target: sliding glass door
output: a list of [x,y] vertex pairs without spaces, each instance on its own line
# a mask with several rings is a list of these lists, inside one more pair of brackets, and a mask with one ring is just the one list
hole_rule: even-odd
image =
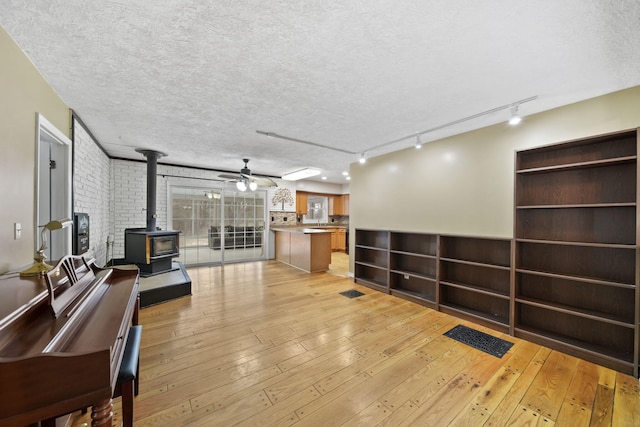
[[172,229],[181,231],[180,238],[180,259],[186,266],[266,259],[266,238],[265,227],[267,215],[266,208],[266,191],[261,190],[242,192],[219,188],[204,188],[177,186],[170,186],[170,221]]

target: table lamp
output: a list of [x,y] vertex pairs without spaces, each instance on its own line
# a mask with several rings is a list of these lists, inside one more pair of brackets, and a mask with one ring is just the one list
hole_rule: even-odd
[[44,253],[47,248],[47,240],[46,235],[47,231],[62,229],[67,227],[73,223],[72,219],[66,219],[49,221],[42,229],[41,234],[41,245],[34,257],[35,262],[32,266],[20,273],[20,276],[44,276],[49,271],[53,269],[53,266],[45,263],[46,257]]

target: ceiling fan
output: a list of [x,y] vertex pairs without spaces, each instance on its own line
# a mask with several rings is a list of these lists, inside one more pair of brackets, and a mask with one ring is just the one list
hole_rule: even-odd
[[249,159],[242,159],[245,164],[243,168],[241,169],[239,174],[226,174],[228,173],[217,175],[221,178],[223,178],[229,181],[236,182],[237,189],[241,191],[245,191],[249,189],[254,192],[259,186],[264,187],[278,186],[272,179],[265,177],[253,176],[248,166]]

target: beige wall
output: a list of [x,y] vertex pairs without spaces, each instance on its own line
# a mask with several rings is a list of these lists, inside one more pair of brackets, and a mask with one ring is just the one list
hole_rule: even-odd
[[[50,87],[30,61],[4,30],[0,28],[0,107],[0,143],[2,147],[2,154],[0,158],[0,198],[2,206],[0,210],[0,273],[28,265],[33,261],[35,225],[34,221],[35,187],[34,180],[36,120],[36,113],[41,113],[63,133],[69,137],[70,116],[68,108]],[[22,223],[22,239],[14,240],[13,224],[17,222]]]
[[[521,149],[640,126],[640,86],[526,117],[518,127],[512,127],[504,123],[426,144],[418,151],[414,147],[368,160],[365,165],[351,164],[350,209],[351,245],[355,228],[370,228],[509,238],[513,236],[514,151]],[[351,271],[353,271],[353,257],[351,257]]]

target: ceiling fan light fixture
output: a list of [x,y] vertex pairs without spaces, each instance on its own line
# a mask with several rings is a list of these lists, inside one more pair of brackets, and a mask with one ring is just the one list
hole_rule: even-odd
[[309,178],[320,174],[321,172],[320,170],[312,168],[305,168],[300,170],[282,175],[282,180],[295,181],[302,179]]
[[258,189],[258,185],[255,181],[251,181],[249,184],[249,189],[252,191],[256,191],[257,187]]
[[245,182],[243,181],[238,181],[237,183],[236,181],[236,186],[239,191],[243,192],[247,190],[247,186]]

